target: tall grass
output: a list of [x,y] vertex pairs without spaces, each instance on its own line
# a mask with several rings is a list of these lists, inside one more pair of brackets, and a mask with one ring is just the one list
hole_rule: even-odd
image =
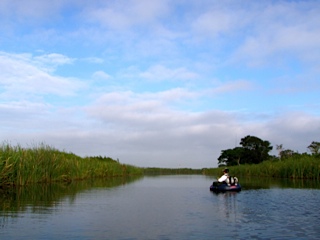
[[[228,167],[231,175],[236,176],[247,176],[270,177],[281,178],[304,179],[309,179],[320,180],[320,160],[318,157],[310,155],[302,155],[298,156],[293,156],[285,160],[281,160],[265,161],[259,164],[246,165],[234,166]],[[214,169],[208,169],[204,170],[204,174],[217,176],[221,175],[223,168],[216,168]]]
[[140,168],[128,165],[122,164],[110,158],[102,157],[90,157],[82,158],[72,153],[62,152],[45,144],[41,144],[32,148],[23,148],[19,145],[15,146],[11,146],[8,144],[3,144],[0,148],[0,186],[13,185],[26,185],[30,183],[44,183],[60,181],[69,181],[81,179],[100,177],[108,177],[134,175],[141,175],[142,171]]

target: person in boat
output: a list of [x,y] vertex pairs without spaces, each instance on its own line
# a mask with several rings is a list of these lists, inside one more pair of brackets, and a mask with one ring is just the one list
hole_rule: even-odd
[[226,168],[223,170],[223,175],[218,179],[219,180],[217,181],[221,183],[226,182],[227,178],[228,180],[229,174],[229,170],[230,169]]
[[231,185],[237,185],[238,181],[239,180],[235,177],[230,177],[229,173],[229,169],[227,168],[226,167],[223,171],[223,175],[217,180],[219,181],[213,182],[214,187],[215,186],[220,185],[225,183],[226,184],[230,186]]

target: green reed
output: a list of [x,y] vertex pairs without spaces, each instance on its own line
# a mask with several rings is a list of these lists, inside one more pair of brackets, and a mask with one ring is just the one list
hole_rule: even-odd
[[[284,160],[275,160],[265,161],[259,164],[232,166],[228,167],[231,175],[236,176],[247,176],[270,177],[281,178],[304,179],[309,179],[320,180],[320,161],[319,157],[314,156],[310,155],[300,155],[288,158]],[[204,173],[208,175],[212,175],[217,176],[221,175],[224,168],[217,168],[213,169],[205,169]]]
[[89,157],[83,158],[71,153],[63,152],[44,144],[41,144],[32,148],[23,148],[20,146],[11,146],[8,144],[3,144],[0,148],[0,186],[11,185],[26,185],[30,183],[46,183],[60,181],[68,181],[91,178],[136,175],[141,175],[142,171],[140,168],[129,165],[122,164],[110,158],[102,157]]

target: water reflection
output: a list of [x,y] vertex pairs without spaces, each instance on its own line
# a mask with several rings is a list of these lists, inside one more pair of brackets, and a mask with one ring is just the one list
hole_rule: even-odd
[[217,195],[217,199],[219,206],[219,214],[222,218],[223,219],[236,219],[237,217],[237,200],[238,192],[227,192],[225,193],[217,193],[219,194],[213,193],[213,194]]
[[73,203],[75,199],[77,194],[84,191],[96,188],[101,188],[105,189],[125,185],[135,181],[142,178],[140,177],[129,177],[125,178],[94,179],[85,181],[75,181],[71,183],[65,184],[60,183],[46,184],[34,184],[29,186],[13,188],[4,189],[0,190],[0,212],[20,212],[28,210],[28,211],[42,213],[46,213],[48,207],[52,207],[57,205],[61,200],[67,198],[70,203]]
[[99,179],[92,181],[75,182],[68,185],[53,184],[49,185],[35,185],[4,192],[0,195],[0,239],[100,239],[224,239],[229,238],[244,239],[317,239],[320,233],[318,227],[320,213],[317,202],[320,196],[319,186],[317,182],[267,179],[241,178],[240,183],[244,189],[239,193],[231,192],[216,194],[209,191],[209,187],[214,179],[210,177],[198,175],[182,176],[177,175],[124,179],[120,178],[108,179]]

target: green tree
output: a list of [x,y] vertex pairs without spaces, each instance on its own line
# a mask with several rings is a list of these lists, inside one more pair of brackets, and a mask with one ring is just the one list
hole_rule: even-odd
[[247,163],[250,164],[256,164],[261,162],[270,158],[269,152],[272,150],[272,146],[270,146],[270,141],[264,141],[257,137],[249,135],[241,139],[240,145],[243,147],[236,147],[232,149],[221,150],[221,155],[219,156],[218,161],[219,166],[225,165],[228,166],[238,165]]
[[240,144],[241,145],[242,145],[244,149],[243,153],[245,154],[242,156],[244,159],[245,163],[252,163],[256,164],[261,163],[261,162],[270,158],[269,152],[274,148],[271,146],[269,141],[264,141],[257,137],[249,135],[241,139]]
[[218,161],[219,166],[223,166],[224,165],[229,166],[240,165],[240,163],[243,153],[243,148],[241,147],[236,147],[236,148],[224,150],[221,151],[221,155],[219,156]]
[[317,142],[313,141],[308,147],[309,150],[311,151],[312,155],[319,155],[320,153],[320,142]]
[[286,159],[298,154],[299,153],[295,153],[293,150],[287,149],[283,150],[280,152],[280,158],[282,159]]

